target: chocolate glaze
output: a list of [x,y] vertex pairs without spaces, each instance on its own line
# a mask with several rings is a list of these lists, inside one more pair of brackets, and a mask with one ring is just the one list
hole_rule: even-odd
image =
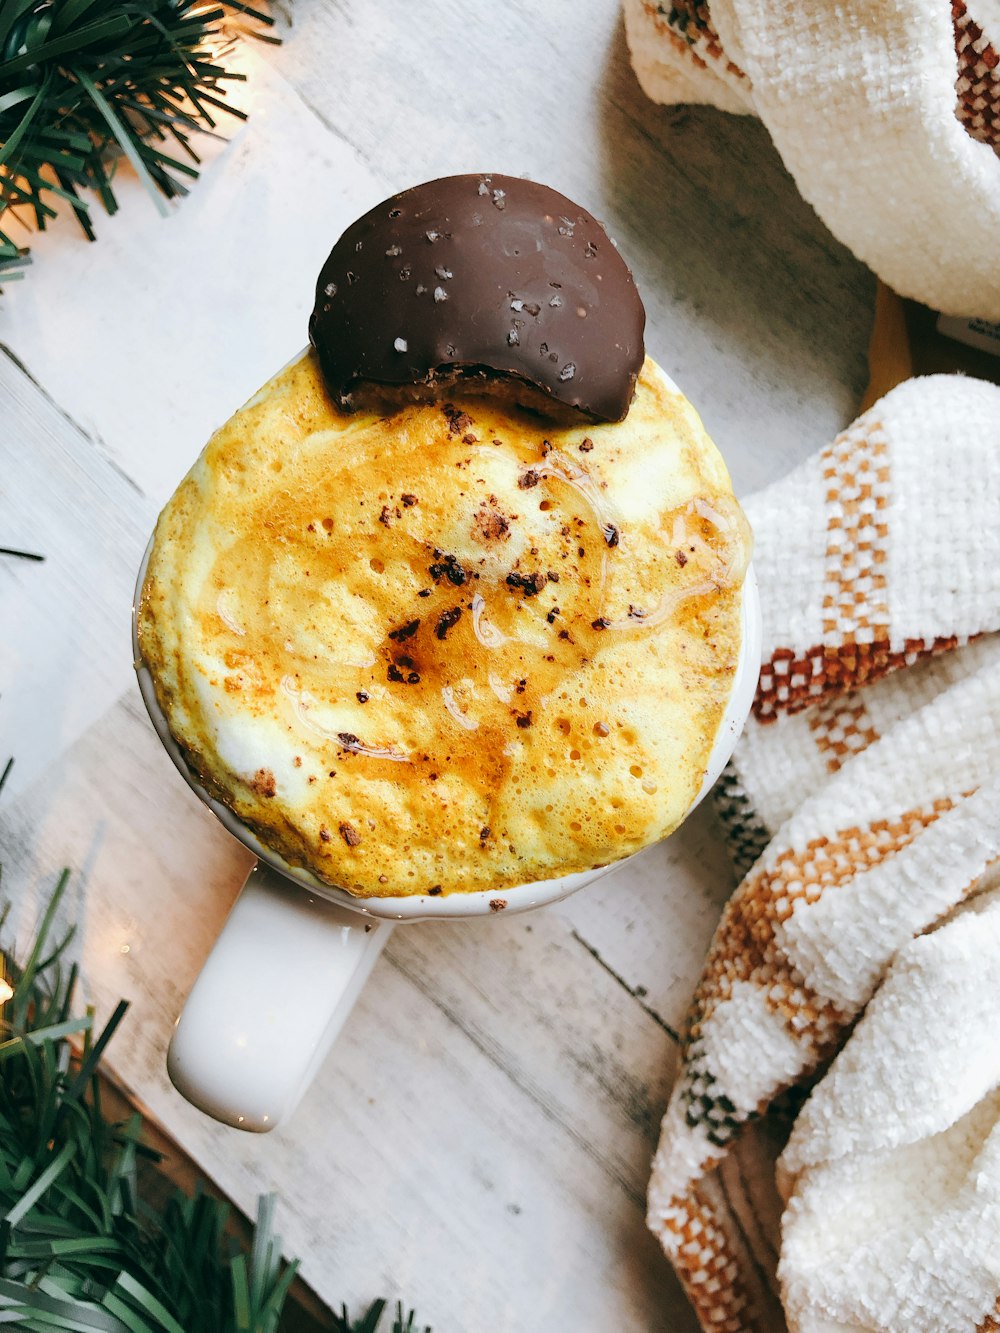
[[501,377],[528,390],[523,401],[589,421],[619,421],[627,414],[644,353],[645,312],[630,271],[598,221],[563,195],[534,182],[495,174],[455,176],[428,182],[390,198],[353,223],[336,243],[320,274],[309,330],[330,393],[343,408],[359,407],[359,391],[371,385],[445,392],[456,380]]

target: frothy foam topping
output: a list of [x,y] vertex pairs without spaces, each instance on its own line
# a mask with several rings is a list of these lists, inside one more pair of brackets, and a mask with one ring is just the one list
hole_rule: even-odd
[[311,352],[277,377],[215,436],[160,518],[140,613],[140,645],[172,731],[207,786],[285,859],[361,896],[497,889],[592,867],[636,851],[677,825],[697,792],[730,690],[739,652],[740,592],[750,539],[723,465],[692,409],[647,359],[629,417],[617,424],[558,429],[494,400],[471,398],[408,407],[390,417],[343,414],[330,404]]

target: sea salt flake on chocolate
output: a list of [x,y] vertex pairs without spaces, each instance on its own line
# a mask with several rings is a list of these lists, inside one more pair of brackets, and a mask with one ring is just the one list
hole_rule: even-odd
[[408,349],[408,343],[406,339],[398,337],[394,341],[394,350],[400,353],[405,353]]
[[[402,387],[421,391],[406,397],[432,401],[449,392],[461,392],[464,381],[498,378],[510,381],[515,402],[566,423],[622,420],[628,411],[643,358],[644,312],[631,275],[594,217],[553,190],[516,177],[475,175],[428,182],[382,204],[351,225],[330,254],[319,280],[309,331],[331,396],[345,409],[383,408],[390,390],[390,411]],[[397,269],[402,285],[390,283],[382,259],[417,253],[415,246],[451,241],[464,259],[460,266],[433,261],[422,270],[446,287],[421,281],[417,263],[404,261]],[[544,350],[510,319],[510,311],[537,322]],[[393,340],[400,328],[406,329],[407,355],[400,357]],[[481,201],[489,197],[492,207],[483,211]],[[580,309],[596,318],[576,317]]]

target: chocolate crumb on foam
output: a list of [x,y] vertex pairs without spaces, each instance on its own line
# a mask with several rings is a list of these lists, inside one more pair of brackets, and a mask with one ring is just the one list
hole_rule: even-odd
[[[450,387],[505,394],[518,404],[565,421],[614,422],[627,416],[644,356],[645,312],[631,273],[601,225],[586,211],[551,188],[517,178],[490,174],[453,176],[424,183],[382,202],[345,231],[320,271],[309,329],[329,393],[341,408],[382,407],[443,396]],[[467,424],[456,419],[456,433]]]

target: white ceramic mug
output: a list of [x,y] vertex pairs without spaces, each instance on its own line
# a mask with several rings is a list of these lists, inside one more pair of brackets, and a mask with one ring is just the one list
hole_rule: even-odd
[[[169,731],[138,645],[136,615],[152,541],[140,569],[133,610],[133,653],[140,691],[154,728],[182,777],[229,831],[258,858],[179,1017],[168,1053],[168,1073],[175,1087],[191,1103],[226,1125],[255,1132],[267,1132],[291,1115],[333,1043],[396,922],[469,919],[529,910],[561,899],[608,873],[623,861],[587,871],[494,892],[478,891],[437,896],[418,895],[359,899],[286,862],[266,846],[228,809],[202,788]],[[741,650],[732,690],[693,809],[712,786],[731,755],[751,705],[759,673],[761,628],[757,587],[751,566],[746,573],[741,602]]]

